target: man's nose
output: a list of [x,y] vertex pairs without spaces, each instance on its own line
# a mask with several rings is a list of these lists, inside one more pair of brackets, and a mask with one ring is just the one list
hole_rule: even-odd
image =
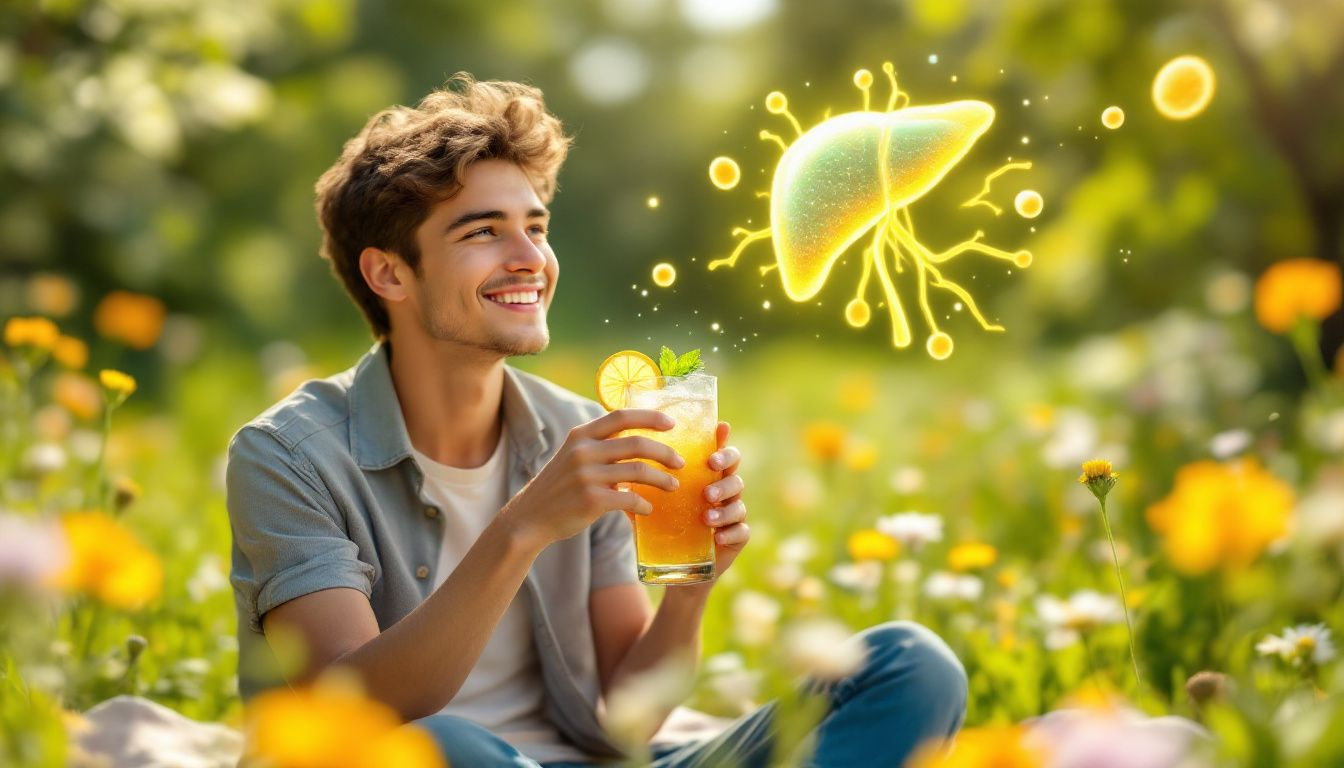
[[525,233],[517,233],[512,239],[508,254],[508,263],[506,267],[511,271],[523,270],[533,272],[539,272],[544,268],[547,262],[547,254]]

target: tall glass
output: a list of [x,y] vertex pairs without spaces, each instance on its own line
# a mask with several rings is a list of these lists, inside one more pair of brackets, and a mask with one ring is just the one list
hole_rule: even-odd
[[653,512],[647,516],[629,514],[634,527],[639,579],[646,584],[688,584],[712,580],[715,576],[715,551],[712,529],[703,521],[710,506],[704,495],[705,488],[721,476],[707,465],[709,457],[716,449],[717,410],[716,377],[700,373],[693,373],[682,377],[665,377],[665,387],[654,390],[632,388],[626,403],[630,408],[658,410],[671,416],[676,425],[669,431],[629,430],[627,434],[643,435],[666,444],[685,459],[685,467],[673,470],[651,461],[640,459],[674,475],[679,480],[679,487],[671,493],[642,483],[630,486],[653,506]]

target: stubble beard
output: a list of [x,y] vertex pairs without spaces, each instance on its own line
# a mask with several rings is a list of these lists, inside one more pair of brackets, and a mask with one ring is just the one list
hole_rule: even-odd
[[539,339],[533,334],[509,334],[501,332],[493,326],[487,326],[476,332],[461,318],[466,312],[456,317],[442,310],[439,304],[433,297],[425,295],[422,303],[421,322],[428,335],[435,340],[453,343],[483,352],[509,357],[539,354],[549,346],[549,331],[543,319]]

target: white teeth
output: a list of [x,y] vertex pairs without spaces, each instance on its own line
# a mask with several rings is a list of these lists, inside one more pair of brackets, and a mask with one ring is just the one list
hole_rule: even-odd
[[526,292],[518,292],[498,294],[487,298],[498,303],[515,304],[529,304],[536,303],[539,299],[539,291],[530,291]]

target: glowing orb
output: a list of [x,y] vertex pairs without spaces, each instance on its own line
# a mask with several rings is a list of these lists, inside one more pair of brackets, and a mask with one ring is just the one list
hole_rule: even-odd
[[670,263],[659,263],[653,267],[652,274],[652,278],[655,284],[660,287],[669,287],[675,282],[676,276],[676,270]]
[[1023,190],[1016,195],[1014,202],[1014,207],[1017,213],[1024,218],[1035,218],[1040,215],[1043,209],[1043,200],[1040,194],[1033,190]]
[[1186,120],[1198,115],[1206,108],[1214,95],[1215,81],[1214,71],[1205,59],[1192,55],[1184,55],[1171,60],[1160,69],[1153,82],[1152,99],[1158,111],[1165,117],[1175,120]]
[[659,207],[660,203],[660,199],[656,196],[652,196],[646,199],[646,203],[647,207],[651,209],[655,209]]
[[1125,113],[1119,106],[1110,106],[1103,111],[1101,117],[1101,121],[1104,127],[1113,130],[1120,128],[1123,124],[1125,119]]
[[[760,138],[777,143],[784,151],[774,171],[770,194],[770,225],[761,230],[733,229],[733,235],[742,238],[730,256],[710,262],[709,269],[733,265],[749,244],[768,238],[773,240],[776,262],[760,269],[763,274],[778,268],[785,293],[794,302],[808,301],[820,291],[837,259],[855,242],[870,237],[863,251],[863,270],[856,298],[845,307],[845,319],[852,327],[865,327],[872,314],[864,295],[871,274],[876,273],[891,320],[894,347],[907,348],[913,335],[890,271],[899,274],[911,268],[918,288],[918,304],[930,332],[927,350],[935,359],[945,359],[953,350],[951,337],[940,331],[928,298],[929,287],[944,289],[961,301],[986,331],[1004,330],[986,320],[967,290],[941,273],[940,265],[965,252],[975,252],[1026,267],[1032,258],[1028,251],[1010,252],[981,243],[982,233],[938,253],[918,241],[908,207],[930,190],[961,160],[994,120],[994,109],[984,102],[967,100],[935,105],[909,106],[909,95],[898,89],[891,63],[882,66],[892,89],[884,111],[870,111],[871,72],[859,70],[852,79],[863,94],[864,110],[832,116],[805,131],[789,110],[785,94],[771,91],[764,102],[768,112],[786,117],[798,136],[790,145],[770,131],[761,131]],[[1008,164],[987,177],[982,192],[963,206],[985,205],[998,214],[1003,210],[984,199],[992,179],[1007,171],[1031,166],[1027,161]]]
[[711,181],[717,188],[724,190],[733,189],[740,182],[741,174],[738,164],[731,158],[724,156],[716,157],[709,165],[709,174]]

